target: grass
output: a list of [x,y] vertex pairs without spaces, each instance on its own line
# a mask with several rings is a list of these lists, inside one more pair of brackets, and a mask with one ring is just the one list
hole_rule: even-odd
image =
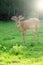
[[35,41],[33,46],[31,46],[31,42],[32,36],[31,32],[27,33],[26,39],[27,41],[25,42],[27,42],[26,46],[24,46],[22,41],[23,41],[22,37],[22,33],[20,32],[16,26],[16,23],[11,21],[0,21],[0,65],[43,65],[43,20],[41,20],[40,25],[39,33],[40,43],[37,42],[39,41]]

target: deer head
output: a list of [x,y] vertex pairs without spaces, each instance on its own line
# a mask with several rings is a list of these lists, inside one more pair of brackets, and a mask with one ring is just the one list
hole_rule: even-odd
[[13,16],[12,15],[11,20],[16,21],[17,21],[17,16]]
[[19,22],[25,18],[21,15],[20,16],[16,17],[18,16],[13,16],[12,15],[11,20],[18,22]]

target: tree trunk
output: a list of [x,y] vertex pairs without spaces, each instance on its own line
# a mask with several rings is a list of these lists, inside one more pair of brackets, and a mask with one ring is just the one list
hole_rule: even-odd
[[9,5],[8,16],[8,21],[9,19],[11,10],[11,6]]

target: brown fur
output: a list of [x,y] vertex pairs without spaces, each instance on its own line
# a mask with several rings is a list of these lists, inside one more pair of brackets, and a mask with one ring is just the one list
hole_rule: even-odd
[[21,21],[21,20],[25,18],[21,16],[20,15],[18,21],[17,19],[19,17],[17,17],[13,18],[15,17],[13,15],[12,20],[16,20],[14,19],[16,18],[17,27],[18,27],[23,34],[24,39],[23,37],[23,39],[25,44],[25,38],[26,32],[30,30],[36,35],[37,35],[39,27],[40,20],[36,18],[31,18],[27,20]]

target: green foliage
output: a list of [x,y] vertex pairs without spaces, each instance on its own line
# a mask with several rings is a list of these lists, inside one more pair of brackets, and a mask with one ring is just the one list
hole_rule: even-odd
[[11,54],[19,55],[20,53],[22,55],[24,51],[24,49],[25,47],[21,45],[20,46],[16,45],[17,46],[13,46],[10,51]]
[[31,46],[31,42],[32,38],[31,32],[28,32],[26,38],[27,41],[25,42],[27,42],[26,45],[23,45],[23,44],[22,40],[23,42],[22,35],[22,34],[18,29],[15,22],[10,21],[6,22],[0,21],[0,65],[32,65],[30,64],[37,65],[43,65],[43,19],[40,24],[39,34],[40,42],[40,43],[37,41],[35,41],[33,46]]

